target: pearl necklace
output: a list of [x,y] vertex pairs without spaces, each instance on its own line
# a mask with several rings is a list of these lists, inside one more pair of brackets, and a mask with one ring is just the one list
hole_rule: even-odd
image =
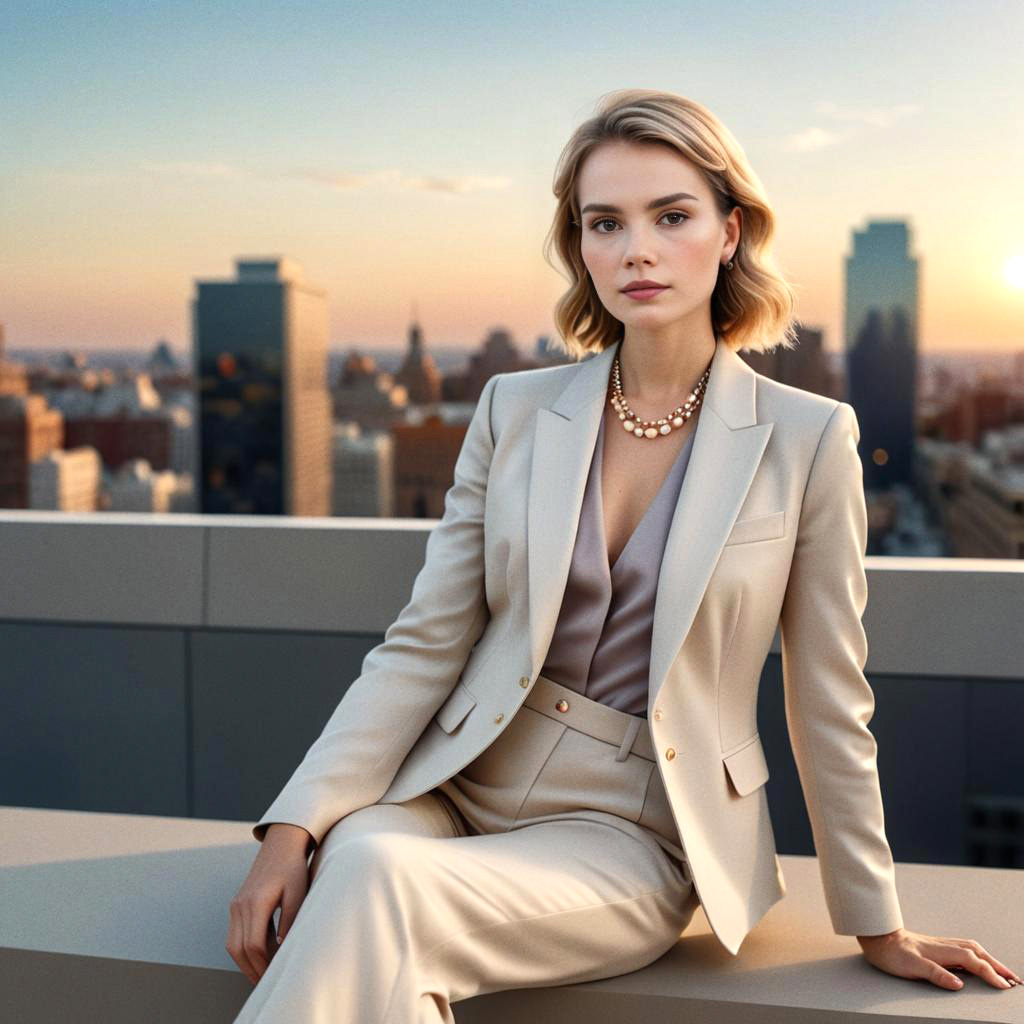
[[650,439],[669,434],[674,429],[681,428],[688,421],[701,405],[710,373],[710,363],[683,405],[676,407],[668,416],[653,420],[641,420],[633,413],[625,399],[622,390],[619,358],[617,354],[613,362],[610,401],[618,415],[624,429],[640,439]]

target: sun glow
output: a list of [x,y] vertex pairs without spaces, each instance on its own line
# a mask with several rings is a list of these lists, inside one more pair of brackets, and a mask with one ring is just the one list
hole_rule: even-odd
[[1011,258],[1004,267],[1004,275],[1009,284],[1013,287],[1019,289],[1024,289],[1024,252]]

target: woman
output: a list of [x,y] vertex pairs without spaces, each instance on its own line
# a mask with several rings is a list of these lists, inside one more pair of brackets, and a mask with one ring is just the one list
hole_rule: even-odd
[[889,973],[954,989],[962,983],[947,967],[969,969],[998,988],[1020,980],[974,941],[927,936],[903,928],[875,767],[871,691],[863,675],[866,517],[853,408],[757,376],[735,352],[791,343],[792,292],[770,262],[773,217],[761,185],[733,136],[707,109],[682,97],[648,89],[611,93],[568,142],[556,176],[553,239],[572,283],[555,311],[559,332],[578,363],[493,377],[481,395],[412,596],[255,832],[263,847],[231,907],[227,949],[256,987],[236,1021],[454,1021],[450,1003],[484,992],[585,981],[637,970],[670,949],[700,903],[730,953],[785,890],[767,814],[765,761],[756,726],[757,682],[777,624],[782,625],[787,721],[815,838],[829,912],[837,934],[856,935],[869,962]]

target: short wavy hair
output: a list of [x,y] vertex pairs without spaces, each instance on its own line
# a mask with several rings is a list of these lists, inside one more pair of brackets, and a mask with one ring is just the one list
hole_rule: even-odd
[[765,352],[777,347],[794,348],[797,335],[794,316],[795,290],[776,267],[770,248],[776,221],[763,186],[734,135],[709,109],[686,97],[653,89],[623,89],[602,95],[594,115],[577,127],[559,157],[552,187],[558,203],[543,249],[544,258],[557,269],[550,256],[553,246],[568,274],[570,286],[557,302],[554,317],[560,340],[554,343],[577,361],[622,339],[625,327],[602,304],[581,257],[580,218],[576,190],[578,173],[587,155],[599,144],[609,141],[667,144],[701,169],[724,219],[736,204],[742,208],[741,238],[733,256],[734,270],[721,269],[711,299],[712,328],[731,348]]

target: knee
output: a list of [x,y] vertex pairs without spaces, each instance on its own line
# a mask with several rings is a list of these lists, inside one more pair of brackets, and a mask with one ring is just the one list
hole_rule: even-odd
[[315,854],[311,872],[315,876],[328,875],[343,879],[347,885],[356,887],[394,884],[412,869],[414,854],[411,848],[415,843],[414,837],[393,832],[371,831],[337,836],[334,841],[325,841]]

